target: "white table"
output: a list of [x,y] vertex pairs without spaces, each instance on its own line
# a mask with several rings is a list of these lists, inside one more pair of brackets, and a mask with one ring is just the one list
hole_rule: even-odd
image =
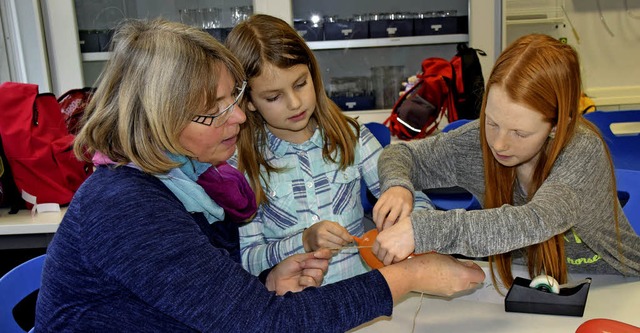
[[57,230],[67,208],[61,208],[61,212],[49,212],[39,213],[32,216],[30,210],[21,210],[16,214],[8,214],[8,209],[0,209],[0,249],[36,248],[41,247],[46,247]]
[[[464,332],[516,332],[520,333],[535,332],[573,332],[586,320],[597,318],[613,319],[640,327],[640,278],[626,278],[619,276],[589,275],[592,280],[583,317],[560,316],[522,313],[504,312],[504,298],[493,289],[489,273],[485,284],[473,292],[457,298],[450,299],[426,296],[420,301],[420,293],[413,293],[395,306],[392,317],[382,317],[356,328],[351,332],[374,332],[387,333],[412,332],[414,316],[421,302],[421,307],[416,319],[414,332],[426,332],[430,333],[443,332],[449,333]],[[570,280],[575,281],[583,278],[588,275],[572,275]],[[486,263],[480,263],[488,274],[488,269]],[[516,274],[523,277],[528,275]]]

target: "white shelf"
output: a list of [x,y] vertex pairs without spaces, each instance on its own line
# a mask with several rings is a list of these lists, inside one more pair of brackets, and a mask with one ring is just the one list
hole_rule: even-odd
[[111,53],[109,52],[92,52],[90,53],[82,53],[82,60],[87,62],[96,61],[107,61],[110,57]]
[[556,24],[565,22],[563,17],[555,17],[553,18],[529,19],[514,19],[506,20],[506,24],[509,25],[516,25],[537,24]]
[[51,212],[39,213],[33,216],[31,215],[31,211],[26,209],[20,210],[17,214],[13,215],[8,214],[8,209],[0,209],[0,236],[9,235],[39,234],[44,233],[55,233],[67,209],[66,207],[62,207],[60,212]]
[[343,110],[343,113],[353,117],[354,116],[360,115],[365,113],[370,114],[385,114],[389,115],[391,113],[392,109],[374,109],[370,110]]
[[409,37],[381,38],[342,40],[318,41],[307,42],[308,46],[313,50],[341,49],[350,48],[388,47],[397,46],[422,45],[429,44],[443,44],[464,42],[468,42],[469,38],[468,34],[450,34],[446,35],[413,36]]
[[389,117],[391,113],[391,109],[377,109],[375,110],[365,110],[351,111],[343,110],[343,113],[350,117],[357,118],[361,123],[374,122],[382,123]]
[[[412,36],[408,37],[382,38],[342,40],[319,41],[307,42],[308,46],[313,50],[324,50],[334,49],[357,48],[385,47],[419,45],[442,44],[469,42],[469,34],[449,34],[447,35]],[[82,53],[82,60],[86,62],[99,61],[104,61],[108,60],[110,56],[110,52],[93,52],[91,53]]]

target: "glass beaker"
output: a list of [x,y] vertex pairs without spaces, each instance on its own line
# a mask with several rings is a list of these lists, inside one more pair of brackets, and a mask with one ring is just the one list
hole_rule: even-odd
[[180,18],[181,22],[184,24],[200,28],[202,27],[202,12],[198,9],[181,9],[179,10]]
[[407,80],[404,73],[404,66],[380,66],[371,68],[372,76],[372,83],[375,99],[376,108],[392,108],[399,97],[401,91],[403,90],[402,85],[403,80]]
[[220,17],[221,9],[219,8],[202,8],[202,27],[205,29],[212,29],[221,27]]
[[235,7],[231,7],[230,9],[231,13],[231,22],[233,26],[234,26],[243,21],[249,18],[253,13],[253,7],[251,6],[239,6]]

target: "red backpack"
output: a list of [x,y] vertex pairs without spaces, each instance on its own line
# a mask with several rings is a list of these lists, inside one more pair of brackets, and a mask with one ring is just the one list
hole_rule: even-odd
[[383,123],[389,127],[392,134],[397,137],[404,140],[423,138],[435,131],[443,117],[447,115],[450,122],[458,119],[453,97],[451,92],[453,71],[451,64],[443,58],[426,58],[422,63],[423,72],[417,75],[418,81],[395,102],[390,117]]
[[483,51],[470,48],[464,44],[458,44],[458,53],[450,61],[440,58],[428,58],[423,60],[421,66],[422,72],[417,75],[418,81],[398,99],[393,107],[391,114],[384,122],[389,128],[393,135],[403,140],[408,140],[426,137],[434,132],[445,116],[450,123],[460,118],[469,119],[478,119],[484,87],[484,82],[477,53],[484,55]]
[[84,87],[86,88],[72,89],[66,92],[58,98],[58,99],[66,126],[69,132],[74,135],[77,134],[81,127],[81,122],[85,109],[89,103],[95,91],[95,88],[89,87]]
[[93,169],[91,164],[78,160],[75,156],[72,148],[74,137],[67,129],[60,105],[52,93],[38,94],[38,85],[10,82],[5,82],[0,87],[0,113],[3,119],[0,123],[0,134],[5,156],[13,174],[13,178],[19,190],[35,196],[38,203],[48,203],[69,204],[74,193],[81,184],[91,173]]

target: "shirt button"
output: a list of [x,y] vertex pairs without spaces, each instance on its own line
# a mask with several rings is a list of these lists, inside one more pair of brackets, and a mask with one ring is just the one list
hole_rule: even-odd
[[319,219],[320,218],[316,215],[313,215],[312,218],[313,221],[318,221]]
[[313,183],[311,182],[307,182],[306,185],[308,188],[312,188],[313,187]]
[[275,197],[276,195],[275,189],[274,191],[273,189],[270,193],[271,198],[272,197]]

